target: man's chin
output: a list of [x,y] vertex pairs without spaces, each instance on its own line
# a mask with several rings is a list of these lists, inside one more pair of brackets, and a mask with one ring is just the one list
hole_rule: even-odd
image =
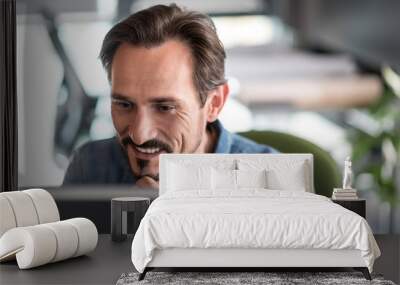
[[159,157],[155,156],[150,159],[143,159],[129,153],[128,155],[129,157],[129,161],[134,175],[138,177],[142,177],[147,176],[158,181],[159,161]]
[[[157,161],[149,161],[141,160],[137,160],[139,171],[139,173],[135,173],[136,176],[140,178],[143,177],[148,177],[154,180],[158,181],[159,179],[159,175],[158,170],[159,172],[158,165],[158,161],[155,159],[153,159]],[[145,164],[145,165],[143,164],[144,162]]]
[[157,182],[159,181],[159,175],[158,173],[156,174],[145,174],[138,177],[138,179],[144,178],[147,177]]

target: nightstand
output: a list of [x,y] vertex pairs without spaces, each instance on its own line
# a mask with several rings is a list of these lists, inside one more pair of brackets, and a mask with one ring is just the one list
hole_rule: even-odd
[[366,218],[366,201],[365,199],[345,200],[332,199],[333,202],[338,204],[347,209],[352,211],[356,213],[364,218]]
[[[112,241],[122,241],[126,240],[129,233],[134,234],[139,226],[141,220],[144,216],[150,204],[150,198],[144,197],[120,197],[118,198],[113,198],[111,201],[111,233]],[[129,232],[129,224],[133,224],[133,228],[131,232]]]

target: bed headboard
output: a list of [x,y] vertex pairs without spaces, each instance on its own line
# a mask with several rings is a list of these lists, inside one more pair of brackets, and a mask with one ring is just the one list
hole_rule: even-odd
[[306,191],[309,192],[314,192],[313,163],[313,154],[161,154],[159,162],[159,195],[161,195],[167,191],[168,179],[167,170],[170,163],[187,165],[188,167],[192,166],[209,165],[213,166],[221,163],[221,162],[234,164],[234,169],[238,169],[238,162],[260,162],[273,165],[285,165],[300,162],[304,162],[308,170],[305,172],[306,178],[309,182]]

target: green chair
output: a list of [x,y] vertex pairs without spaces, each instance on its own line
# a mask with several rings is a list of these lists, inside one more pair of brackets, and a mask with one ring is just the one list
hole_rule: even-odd
[[269,145],[283,153],[311,153],[314,157],[314,186],[316,194],[325,195],[323,196],[331,197],[332,193],[334,187],[340,187],[341,181],[341,177],[336,163],[330,155],[330,154],[318,146],[306,140],[296,136],[284,133],[273,131],[250,131],[239,134],[259,143]]

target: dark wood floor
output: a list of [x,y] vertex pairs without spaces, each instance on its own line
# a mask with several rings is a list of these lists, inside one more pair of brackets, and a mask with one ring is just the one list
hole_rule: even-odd
[[379,273],[384,275],[385,279],[391,280],[397,284],[400,284],[400,235],[375,235],[375,238],[378,244],[381,251],[381,257],[376,260],[374,267],[374,272]]
[[[131,272],[135,270],[131,262],[130,253],[132,238],[128,238],[126,241],[119,243],[112,242],[109,235],[100,235],[98,245],[95,251],[86,256],[83,256],[27,270],[19,270],[16,261],[0,264],[0,285],[11,284],[13,285],[20,284],[115,284],[121,274],[125,272]],[[375,237],[383,255],[376,262],[374,268],[374,273],[383,274],[385,279],[391,280],[400,285],[400,236],[388,235],[376,235]],[[342,271],[332,268],[324,271]],[[311,267],[305,271],[314,271]],[[293,271],[293,269],[286,269],[286,271]]]

